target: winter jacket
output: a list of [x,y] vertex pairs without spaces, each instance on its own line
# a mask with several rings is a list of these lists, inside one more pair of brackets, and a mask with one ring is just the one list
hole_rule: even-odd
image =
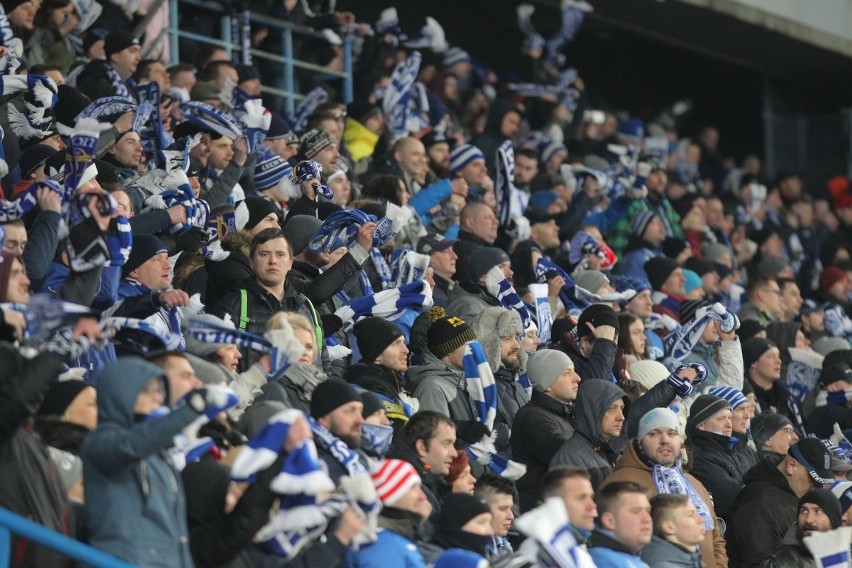
[[500,306],[499,301],[488,293],[478,285],[468,281],[466,282],[461,282],[452,289],[448,296],[448,301],[446,309],[447,314],[459,317],[467,322],[471,322],[485,309],[492,306]]
[[231,196],[240,179],[247,170],[248,160],[243,167],[238,166],[231,161],[222,171],[209,169],[203,174],[207,181],[201,189],[200,197],[208,202],[211,209],[226,203]]
[[774,321],[775,321],[775,318],[751,303],[745,303],[736,314],[741,321],[752,320],[756,321],[762,325],[765,326]]
[[[92,100],[105,97],[117,96],[118,93],[109,78],[106,67],[110,65],[106,60],[100,59],[96,59],[89,62],[84,68],[78,77],[77,84],[80,91]],[[136,98],[135,90],[125,82],[125,84],[132,98]]]
[[[652,475],[651,467],[639,456],[638,443],[634,437],[628,445],[613,471],[604,482],[603,486],[615,481],[631,481],[636,483],[647,491],[649,498],[658,494]],[[726,568],[728,564],[728,558],[725,549],[725,541],[722,536],[720,522],[716,521],[712,531],[705,533],[705,539],[701,546],[701,552],[706,568]],[[704,486],[695,477],[688,473],[684,473],[685,478],[691,484],[707,506],[713,519],[717,516],[710,496]]]
[[600,529],[596,529],[591,535],[589,553],[597,568],[649,568],[647,564],[636,554],[620,542],[615,537],[611,532]]
[[812,555],[805,545],[801,542],[797,536],[797,526],[794,525],[789,528],[781,542],[780,547],[774,555],[763,561],[760,568],[816,568],[816,563]]
[[702,482],[713,497],[716,513],[727,522],[730,517],[731,507],[737,495],[743,487],[743,477],[749,468],[752,456],[746,452],[747,446],[738,443],[737,438],[700,430],[694,428],[689,430],[686,445],[692,452],[690,473]]
[[760,412],[775,412],[788,418],[795,425],[799,423],[799,417],[790,409],[790,404],[795,402],[791,400],[791,396],[789,392],[783,384],[783,379],[774,381],[770,389],[765,389],[753,382],[750,377],[747,379],[754,392],[756,401],[759,406]]
[[175,568],[193,566],[190,550],[184,491],[180,475],[166,460],[165,451],[172,446],[174,437],[199,416],[189,405],[181,407],[164,416],[134,423],[134,407],[137,397],[153,377],[161,377],[168,392],[168,382],[164,370],[140,359],[125,357],[101,371],[98,384],[99,425],[84,441],[82,452],[84,471],[85,508],[86,522],[92,546],[138,565]]
[[379,529],[376,542],[368,545],[362,545],[358,552],[347,550],[345,566],[349,568],[383,568],[388,565],[389,559],[393,559],[394,565],[403,568],[425,568],[426,564],[416,542],[419,525],[415,524],[416,514],[391,507],[384,507],[378,519]]
[[273,381],[268,381],[261,389],[261,394],[255,398],[254,402],[275,401],[283,403],[289,408],[293,408],[310,415],[310,396],[300,387],[285,376],[281,378]]
[[34,283],[33,288],[37,288],[46,275],[55,256],[59,240],[59,230],[61,217],[60,213],[52,211],[41,211],[35,218],[27,231],[29,240],[22,254],[28,277]]
[[[60,533],[71,536],[73,523],[68,501],[56,468],[48,453],[47,448],[33,428],[30,420],[40,405],[46,392],[62,370],[63,360],[61,356],[47,352],[41,353],[32,358],[25,358],[15,346],[4,341],[0,346],[0,429],[0,506]],[[20,560],[12,565],[36,568],[47,568],[67,566],[66,558],[51,549],[40,546],[27,539],[12,534],[11,548],[13,557]]]
[[829,404],[822,406],[817,406],[807,418],[806,427],[809,434],[812,434],[822,439],[826,439],[833,435],[833,427],[836,422],[840,426],[841,430],[852,428],[852,409],[843,404]]
[[205,260],[205,265],[208,274],[205,306],[216,306],[228,293],[239,289],[241,282],[253,276],[253,271],[250,266],[248,258],[252,236],[246,231],[240,231],[232,235],[229,235],[222,240],[222,248],[229,253],[228,257],[220,261]]
[[[494,374],[495,382],[497,388],[498,398],[497,413],[495,419],[495,424],[501,424],[505,425],[507,432],[510,431],[513,421],[519,410],[529,402],[530,396],[524,388],[518,381],[515,371],[506,368],[501,366]],[[505,450],[510,452],[512,446],[508,446]],[[511,457],[510,453],[507,457]]]
[[588,359],[577,351],[573,351],[568,353],[575,365],[575,369],[577,373],[583,380],[596,379],[611,380],[613,365],[614,367],[616,353],[618,348],[615,342],[605,339],[596,339],[590,355]]
[[526,474],[517,481],[517,485],[521,510],[525,512],[535,507],[539,499],[543,480],[553,456],[559,449],[573,434],[571,407],[540,391],[533,390],[530,402],[518,411],[512,425],[510,441],[513,459],[528,466]]
[[380,396],[383,400],[384,407],[388,418],[391,422],[396,433],[408,420],[411,413],[416,412],[416,408],[411,408],[411,395],[407,392],[405,378],[401,375],[384,366],[372,363],[366,363],[362,361],[349,367],[344,375],[344,379],[351,383],[361,387]]
[[645,262],[653,258],[665,256],[661,249],[648,247],[633,249],[624,257],[623,262],[619,263],[619,274],[623,276],[627,276],[639,279],[643,281],[649,281],[648,277],[644,267]]
[[748,568],[760,566],[763,561],[775,553],[789,527],[796,522],[799,499],[778,467],[782,457],[769,456],[747,472],[743,479],[745,486],[737,496],[731,508],[730,519],[726,533],[728,550],[730,555],[732,568]]
[[654,568],[702,568],[702,560],[700,551],[690,551],[681,546],[654,535],[650,544],[644,547],[641,552],[641,557],[643,561]]

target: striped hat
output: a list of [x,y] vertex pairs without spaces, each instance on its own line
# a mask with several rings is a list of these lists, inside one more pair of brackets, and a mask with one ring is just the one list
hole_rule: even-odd
[[632,219],[630,225],[632,234],[640,238],[642,237],[649,224],[657,215],[652,210],[644,210],[635,214]]
[[444,52],[442,64],[445,69],[450,67],[455,64],[471,60],[470,55],[464,50],[458,47],[451,47]]
[[740,408],[738,407],[748,404],[748,400],[741,391],[729,386],[721,386],[710,388],[708,393],[724,399],[731,405],[732,409]]
[[463,144],[454,148],[451,153],[450,160],[450,167],[451,173],[456,174],[465,168],[469,164],[475,160],[480,159],[486,159],[483,153],[478,147],[468,144]]
[[473,330],[462,318],[455,316],[444,316],[432,322],[427,331],[427,346],[430,352],[438,358],[443,358],[468,342],[476,340],[476,336]]
[[421,484],[421,479],[414,467],[405,461],[396,459],[385,459],[371,476],[379,498],[384,506],[390,506],[399,501],[414,484]]
[[261,147],[257,159],[256,165],[254,171],[254,177],[255,187],[259,190],[264,190],[276,186],[284,178],[292,174],[292,166],[278,154],[266,147]]
[[541,164],[545,164],[559,152],[563,150],[568,153],[567,147],[563,144],[554,142],[548,145],[542,150],[541,157]]

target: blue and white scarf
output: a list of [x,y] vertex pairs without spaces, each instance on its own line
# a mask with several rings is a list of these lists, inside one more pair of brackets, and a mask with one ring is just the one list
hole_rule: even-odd
[[34,182],[12,202],[4,199],[0,199],[0,223],[5,223],[19,219],[23,217],[33,210],[37,205],[37,192],[39,188],[46,187],[51,189],[62,195],[62,191],[58,184],[51,180],[41,180],[43,181]]
[[[493,432],[497,409],[498,400],[497,388],[491,368],[480,344],[476,341],[472,341],[465,344],[463,358],[463,366],[466,386],[475,408],[478,421]],[[483,465],[487,465],[496,473],[509,479],[516,480],[523,476],[526,472],[526,466],[522,464],[512,461],[496,452],[494,445],[493,434],[487,434],[480,441],[467,446],[467,453],[472,460]]]
[[326,185],[322,183],[322,166],[317,162],[306,160],[298,163],[291,178],[294,183],[299,184],[317,179],[317,183],[313,184],[313,188],[317,194],[329,199],[333,199],[333,191]]
[[269,354],[271,359],[270,364],[271,370],[268,376],[273,380],[282,376],[290,365],[289,358],[284,347],[280,347],[267,339],[235,328],[198,318],[191,318],[185,332],[196,340],[208,343],[222,343],[233,344],[238,347],[252,350],[262,354]]
[[241,128],[233,116],[210,105],[199,101],[188,101],[180,104],[180,110],[184,118],[204,131],[210,131],[215,132],[225,137],[235,140],[244,134]]
[[418,280],[422,280],[424,275],[430,264],[430,256],[416,253],[412,249],[406,248],[394,249],[391,257],[392,277],[392,282],[394,287],[398,287]]
[[543,57],[545,61],[560,67],[565,64],[565,57],[564,50],[575,38],[584,21],[587,12],[591,12],[592,8],[588,3],[570,2],[563,2],[561,12],[561,25],[560,30],[546,41]]
[[107,237],[107,244],[109,248],[110,258],[110,266],[123,266],[128,259],[132,249],[133,239],[131,227],[128,219],[124,216],[120,216],[115,219],[115,232],[111,232]]
[[13,40],[16,39],[10,25],[7,15],[1,4],[0,7],[0,44],[10,49],[10,54],[12,51],[11,49]]
[[516,190],[513,183],[514,179],[514,153],[511,140],[506,140],[498,147],[496,159],[497,164],[494,185],[495,194],[498,205],[498,220],[503,227],[510,227],[514,219],[521,215],[521,206],[516,197]]
[[502,270],[496,266],[490,269],[484,277],[486,290],[490,294],[497,299],[501,306],[507,309],[517,311],[520,316],[523,327],[524,333],[531,329],[533,325],[533,321],[528,309],[509,281],[504,276]]
[[291,128],[295,132],[299,132],[303,131],[310,116],[319,104],[329,99],[328,93],[321,87],[316,87],[309,92],[297,107],[293,115],[287,117]]
[[531,21],[531,17],[535,11],[534,5],[526,3],[522,3],[516,8],[517,22],[518,27],[524,36],[522,47],[523,52],[532,56],[540,54],[545,46],[545,39],[535,29]]
[[[347,211],[337,211],[328,216],[314,234],[308,244],[308,248],[315,252],[322,252],[326,250],[333,250],[342,246],[351,247],[355,244],[359,230],[364,224],[375,220],[376,218],[356,209]],[[373,240],[373,247],[379,247],[387,243],[395,235],[393,219],[386,217],[378,221]]]
[[17,311],[24,315],[25,323],[23,344],[37,346],[48,340],[55,331],[66,323],[83,315],[92,314],[91,308],[62,300],[48,293],[31,294],[29,301],[25,304],[13,303],[2,303],[0,307]]
[[[540,506],[526,513],[515,520],[516,527],[523,533],[538,543],[540,547],[538,565],[562,568],[581,568],[589,565],[588,561],[584,564],[580,556],[584,551],[577,542],[571,530],[569,518],[561,497],[550,497]],[[584,554],[588,558],[588,551]]]
[[408,309],[422,311],[432,306],[432,295],[431,288],[423,279],[411,283],[353,300],[347,305],[341,307],[334,312],[344,323],[344,331],[348,332],[358,320],[367,317],[379,317],[387,319]]
[[[160,113],[161,95],[159,84],[155,81],[150,81],[136,87],[140,102],[139,108],[142,109],[143,105],[149,107],[148,116],[138,128],[134,128],[139,134],[150,163],[161,156],[160,152],[169,145],[169,137],[163,129],[162,117]],[[157,165],[164,166],[163,162]]]
[[581,311],[593,303],[606,303],[628,301],[636,295],[636,290],[626,290],[622,292],[616,292],[605,294],[595,294],[577,285],[567,273],[559,266],[548,259],[540,258],[535,267],[535,273],[539,283],[545,283],[552,278],[561,276],[565,283],[559,293],[560,299],[568,312]]
[[667,356],[679,361],[688,356],[699,342],[708,324],[712,321],[719,321],[723,332],[728,333],[739,327],[739,320],[735,315],[727,311],[719,302],[708,306],[703,306],[697,310],[694,318],[671,333],[664,339],[664,348]]
[[236,104],[233,112],[239,123],[246,135],[249,154],[254,154],[262,147],[262,143],[265,138],[271,123],[271,112],[263,106],[260,99],[247,98],[247,94],[240,87],[235,87],[235,100]]
[[[376,247],[372,247],[370,251],[370,259],[380,281],[382,290],[386,290],[392,288],[392,272],[382,252]],[[363,278],[358,277],[362,290],[362,295],[372,294],[372,285],[362,269]],[[365,284],[369,286],[370,292],[366,292],[367,288]]]
[[420,68],[422,57],[419,52],[413,51],[406,60],[396,65],[390,79],[389,85],[385,91],[381,106],[387,118],[387,127],[395,139],[403,137],[409,133],[409,122],[412,112],[409,106],[412,88]]
[[685,476],[679,462],[673,467],[669,467],[654,463],[651,473],[654,484],[659,494],[677,494],[686,495],[695,507],[702,518],[704,522],[705,532],[712,531],[715,525],[715,520],[708,507],[700,495]]
[[[111,317],[104,319],[101,323],[101,329],[106,336],[113,339],[123,330],[135,330],[157,338],[162,344],[162,349],[169,351],[183,351],[184,341],[182,336],[171,331],[166,324],[156,324],[152,321],[147,319],[143,320],[135,318],[119,317]],[[139,351],[145,351],[143,348]]]
[[118,96],[110,96],[96,99],[83,109],[75,118],[75,122],[83,118],[96,118],[113,116],[123,114],[127,112],[135,112],[138,106],[136,102],[128,97]]
[[25,140],[40,139],[51,135],[54,118],[54,108],[58,100],[56,83],[51,78],[44,76],[30,74],[14,80],[12,76],[2,76],[4,91],[8,89],[15,90],[21,90],[21,80],[26,87],[23,97],[10,101],[7,107],[9,125],[18,137]]

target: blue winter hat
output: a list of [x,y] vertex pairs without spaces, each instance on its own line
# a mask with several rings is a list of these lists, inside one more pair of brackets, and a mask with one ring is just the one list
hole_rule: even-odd
[[619,136],[638,141],[644,139],[645,130],[643,122],[639,119],[635,118],[630,118],[619,125],[617,132]]
[[452,174],[457,174],[473,161],[479,159],[485,160],[483,152],[477,147],[470,144],[462,144],[452,150],[450,158],[450,170]]
[[732,409],[736,409],[744,405],[748,404],[748,401],[741,391],[729,386],[720,386],[716,387],[712,387],[708,393],[724,399],[731,405]]
[[646,280],[630,276],[618,276],[615,281],[616,290],[620,293],[629,290],[635,290],[637,294],[645,290],[652,290],[650,283]]
[[657,215],[657,214],[650,210],[644,210],[636,213],[633,217],[630,225],[632,234],[637,237],[641,238],[648,226]]
[[557,193],[553,190],[542,190],[531,193],[529,200],[529,206],[547,210],[550,206],[558,197]]
[[458,47],[451,47],[444,52],[443,61],[443,67],[446,69],[458,63],[472,60],[469,53]]
[[254,173],[255,187],[259,190],[263,190],[277,185],[284,178],[291,175],[293,170],[291,165],[279,155],[270,149],[265,147],[261,147],[258,155]]
[[488,561],[480,555],[470,551],[454,548],[450,548],[445,551],[438,559],[433,568],[486,568],[490,565]]
[[702,281],[700,276],[695,272],[691,270],[687,269],[683,269],[683,273],[685,278],[685,283],[684,287],[687,294],[696,289],[702,286]]

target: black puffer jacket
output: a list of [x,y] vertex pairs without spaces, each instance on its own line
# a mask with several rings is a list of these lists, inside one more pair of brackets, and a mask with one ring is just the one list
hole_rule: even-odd
[[[520,409],[529,402],[530,397],[516,379],[516,372],[501,366],[494,375],[498,396],[498,400],[497,413],[495,419],[495,424],[505,428],[507,432],[510,430],[515,417]],[[511,447],[510,445],[505,448],[507,456],[511,458]]]
[[241,231],[222,239],[222,249],[229,252],[229,257],[217,262],[210,260],[205,261],[205,266],[208,274],[206,296],[206,306],[215,306],[229,293],[240,288],[240,283],[254,275],[250,266],[248,257],[252,236],[246,231]]
[[361,387],[382,397],[386,413],[396,432],[407,423],[409,417],[405,410],[403,398],[411,398],[410,394],[406,388],[406,379],[401,375],[384,366],[371,363],[359,362],[349,367],[344,375],[344,379],[353,384]]
[[794,524],[787,532],[782,540],[781,545],[777,552],[771,557],[762,563],[761,568],[816,568],[817,565],[811,553],[803,543],[797,536],[797,528]]
[[799,498],[793,491],[778,467],[781,457],[776,458],[768,457],[747,472],[743,479],[745,486],[737,496],[731,508],[730,521],[727,526],[726,535],[727,548],[731,568],[750,568],[760,566],[763,561],[775,553],[790,526],[796,522]]
[[691,467],[690,472],[703,483],[713,497],[716,513],[727,522],[730,518],[731,508],[736,497],[744,485],[743,478],[752,463],[752,456],[748,451],[748,447],[727,436],[693,428],[688,430],[687,447],[692,453],[690,460]]

